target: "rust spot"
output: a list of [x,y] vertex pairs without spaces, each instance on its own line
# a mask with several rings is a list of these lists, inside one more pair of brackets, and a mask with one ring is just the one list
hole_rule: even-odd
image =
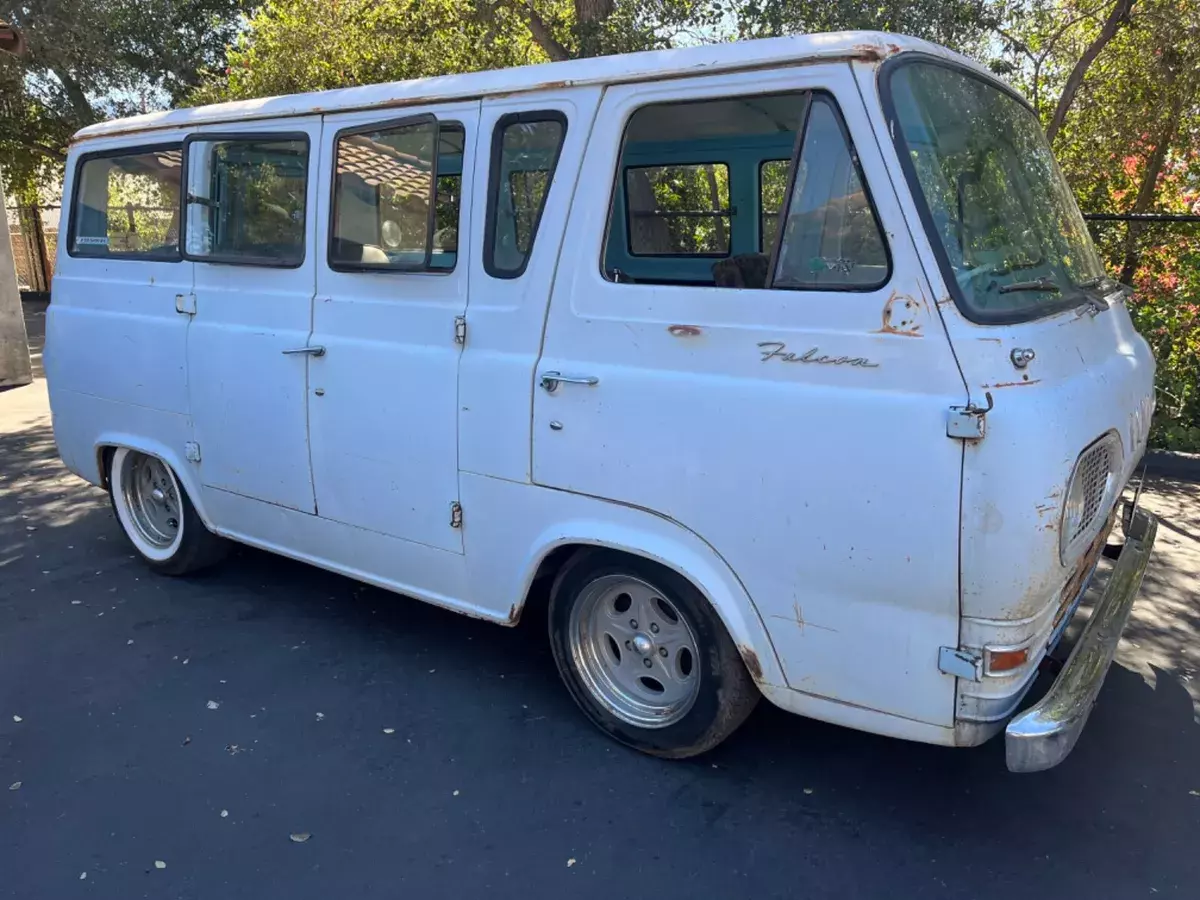
[[860,58],[872,62],[879,62],[894,54],[901,52],[901,48],[893,43],[886,44],[882,47],[876,44],[863,43],[854,45],[851,49],[851,55],[856,58]]
[[1012,382],[1005,382],[981,386],[986,389],[998,389],[1010,387],[1029,386],[1039,383],[1041,379],[1028,380],[1028,376],[1025,376],[1027,380]]
[[888,334],[919,338],[924,336],[921,332],[920,311],[923,301],[918,301],[906,295],[893,291],[883,308],[881,328],[873,333]]
[[754,650],[746,646],[741,646],[739,651],[748,670],[753,680],[757,682],[763,682],[763,674],[761,664]]
[[690,325],[676,324],[668,327],[667,330],[672,336],[682,338],[696,337],[702,335],[702,328]]

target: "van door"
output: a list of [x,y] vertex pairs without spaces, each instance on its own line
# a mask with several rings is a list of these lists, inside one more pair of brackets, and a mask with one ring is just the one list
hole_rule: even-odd
[[470,206],[460,201],[471,196],[479,102],[406,110],[404,118],[381,121],[378,113],[328,116],[325,127],[328,164],[322,167],[322,204],[312,342],[325,350],[310,361],[308,407],[317,506],[321,517],[461,554],[461,532],[451,510],[458,501],[457,384],[461,346],[456,339],[456,319],[464,315],[467,302]]
[[185,254],[195,262],[194,315],[188,334],[189,393],[196,437],[201,449],[200,480],[206,486],[312,514],[315,510],[309,456],[305,387],[315,263],[314,243],[317,179],[308,177],[320,145],[321,119],[310,116],[267,126],[260,123],[213,127],[192,132],[185,145],[187,204],[185,222]]
[[[775,644],[790,687],[940,726],[953,721],[954,681],[937,671],[938,646],[955,645],[958,635],[957,550],[961,446],[944,438],[946,409],[965,394],[847,64],[610,87],[598,113],[572,209],[548,317],[533,414],[533,475],[539,484],[647,508],[690,529],[722,555],[745,585]],[[790,158],[801,130],[799,170]],[[773,249],[778,228],[786,230],[781,249]]]

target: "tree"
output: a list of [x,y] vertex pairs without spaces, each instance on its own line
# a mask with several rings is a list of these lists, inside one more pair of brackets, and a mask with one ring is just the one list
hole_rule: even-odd
[[0,53],[0,161],[15,192],[28,195],[39,181],[53,178],[60,169],[67,143],[74,131],[97,120],[176,102],[199,85],[203,68],[219,65],[238,27],[246,0],[0,0],[0,18],[22,30],[29,52],[21,58]]

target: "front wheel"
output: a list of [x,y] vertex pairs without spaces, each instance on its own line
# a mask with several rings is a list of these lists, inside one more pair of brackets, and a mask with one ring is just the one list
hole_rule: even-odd
[[181,575],[200,570],[217,562],[225,553],[227,544],[207,529],[169,465],[157,457],[127,448],[118,448],[111,455],[109,466],[109,489],[112,505],[125,534],[139,554],[152,568],[165,574]]
[[680,574],[643,559],[609,551],[585,551],[568,563],[557,579],[550,601],[549,626],[552,650],[559,672],[574,699],[595,725],[615,739],[643,752],[666,758],[687,758],[707,751],[729,736],[752,711],[760,695],[727,631],[705,598]]

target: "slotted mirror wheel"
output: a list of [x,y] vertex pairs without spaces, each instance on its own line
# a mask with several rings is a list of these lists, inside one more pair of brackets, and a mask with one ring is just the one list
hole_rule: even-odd
[[594,723],[616,739],[645,752],[666,757],[688,757],[712,748],[741,724],[760,696],[725,628],[706,599],[683,576],[648,561],[607,551],[586,551],[567,565],[557,579],[551,598],[550,638],[559,672],[575,700]]

